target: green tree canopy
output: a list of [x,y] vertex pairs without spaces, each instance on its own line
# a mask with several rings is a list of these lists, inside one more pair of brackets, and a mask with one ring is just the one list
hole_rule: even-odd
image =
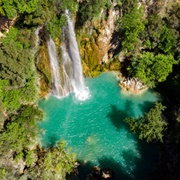
[[1,47],[0,52],[0,67],[1,71],[0,76],[0,83],[1,87],[0,94],[1,100],[5,108],[9,111],[15,110],[19,108],[21,104],[31,103],[35,101],[37,97],[38,93],[36,86],[36,74],[33,62],[33,56],[32,52],[33,52],[32,48],[34,48],[34,40],[35,40],[33,31],[29,30],[25,28],[19,32],[17,28],[11,28],[8,34],[6,34],[6,37],[2,39]]
[[69,148],[68,150],[65,146],[66,145],[64,141],[60,141],[62,142],[58,142],[55,147],[51,148],[50,148],[43,153],[42,154],[39,160],[40,167],[39,165],[38,169],[39,167],[41,171],[41,175],[39,176],[43,177],[44,180],[54,179],[61,180],[66,179],[66,175],[67,173],[71,173],[73,170],[75,162],[75,154],[71,153]]
[[1,149],[0,154],[2,154],[11,150],[15,153],[15,156],[20,157],[18,156],[24,157],[27,153],[31,146],[34,146],[36,139],[39,134],[39,129],[36,125],[37,122],[41,120],[43,116],[42,111],[37,108],[38,107],[28,106],[24,106],[19,110],[18,114],[13,114],[11,117],[11,121],[7,122],[6,127],[5,125],[6,130],[0,134],[0,141]]
[[172,71],[173,65],[178,63],[175,61],[173,56],[171,55],[166,55],[162,54],[154,55],[153,53],[149,52],[145,52],[140,56],[134,56],[131,63],[131,66],[128,67],[129,72],[134,76],[138,78],[144,82],[146,84],[154,87],[156,85],[160,82],[161,82],[165,81],[167,77]]
[[85,0],[80,3],[79,2],[79,7],[77,15],[78,19],[78,22],[77,22],[79,26],[81,26],[88,20],[92,20],[100,15],[104,9],[105,11],[105,9],[110,6],[110,1],[104,0]]
[[139,34],[143,31],[145,26],[144,27],[143,18],[143,9],[138,7],[138,5],[136,1],[135,4],[131,10],[127,10],[128,13],[126,14],[120,19],[119,24],[119,30],[121,34],[122,48],[125,52],[129,52],[134,50],[139,41],[139,37],[138,39]]
[[161,104],[156,102],[154,106],[149,112],[144,114],[144,116],[140,117],[137,119],[133,118],[129,118],[125,119],[125,123],[126,121],[129,125],[131,131],[135,133],[138,132],[139,136],[139,139],[144,139],[148,142],[154,141],[158,141],[163,142],[163,135],[165,128],[166,130],[167,123],[164,119],[162,113],[162,112],[165,108],[166,107]]
[[38,0],[24,1],[26,0],[2,0],[2,6],[7,16],[11,19],[12,19],[20,14],[27,13],[29,14],[35,12],[37,9],[40,1]]

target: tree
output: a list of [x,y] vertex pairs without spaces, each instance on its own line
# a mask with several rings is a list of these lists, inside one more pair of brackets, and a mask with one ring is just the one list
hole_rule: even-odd
[[39,134],[39,129],[36,123],[42,119],[42,111],[37,108],[38,107],[29,106],[25,106],[20,109],[18,113],[14,114],[9,118],[11,118],[11,122],[7,122],[6,126],[5,127],[5,131],[1,133],[0,138],[0,144],[2,148],[1,149],[0,154],[9,150],[11,150],[17,155],[23,153],[24,157],[27,152],[28,152],[29,148],[29,147],[34,146],[35,143],[34,143],[36,139]]
[[4,11],[2,7],[3,2],[1,1],[3,0],[0,0],[0,14],[3,15],[4,15]]
[[65,150],[65,143],[62,141],[61,143],[57,143],[57,145],[53,148],[49,149],[45,154],[45,157],[43,157],[43,167],[42,165],[43,173],[43,177],[46,179],[48,179],[52,177],[52,179],[57,179],[62,180],[60,179],[65,179],[67,173],[73,172],[72,171],[74,167],[75,159],[75,158],[74,154],[67,153]]
[[135,4],[132,9],[130,8],[131,9],[126,11],[129,12],[123,16],[121,20],[120,18],[119,25],[118,24],[121,35],[122,39],[122,49],[127,52],[133,51],[138,43],[140,41],[138,35],[139,37],[140,32],[142,32],[143,31],[145,26],[144,27],[143,18],[143,9],[138,7],[138,6],[137,2],[133,3]]
[[143,32],[141,36],[141,40],[143,41],[144,47],[144,48],[148,49],[157,53],[173,54],[174,53],[177,42],[178,37],[177,32],[176,30],[169,27],[167,20],[166,21],[159,16],[160,15],[154,14],[156,15],[152,15],[147,18],[147,22],[145,26],[145,30]]
[[40,0],[33,0],[29,1],[21,0],[17,1],[19,0],[3,0],[3,8],[7,16],[11,19],[14,19],[12,18],[19,16],[17,15],[25,13],[29,14],[32,13],[36,11],[40,2],[38,1]]
[[103,9],[104,10],[108,7],[110,6],[110,2],[106,0],[86,0],[79,3],[79,9],[77,14],[78,20],[77,22],[80,27],[88,20],[93,20],[93,19],[98,17],[101,13]]
[[23,30],[19,30],[16,28],[12,27],[6,37],[2,39],[1,47],[0,52],[0,67],[1,71],[0,76],[0,83],[1,87],[0,94],[1,100],[5,108],[5,110],[12,111],[20,108],[21,104],[33,103],[37,98],[38,94],[38,90],[36,86],[37,79],[37,75],[34,66],[32,50],[34,46],[34,41],[33,43],[30,41],[34,40],[34,35],[33,31],[31,31],[25,28]]
[[140,79],[141,80],[146,84],[153,87],[159,83],[165,81],[167,77],[172,71],[173,65],[178,63],[175,61],[173,56],[171,55],[167,55],[161,54],[155,55],[151,52],[145,52],[140,56],[134,56],[131,63],[131,66],[128,67],[128,70],[132,76],[134,76]]
[[164,120],[162,113],[163,110],[164,112],[165,107],[160,103],[156,102],[154,106],[149,112],[144,114],[145,115],[136,119],[132,118],[129,118],[125,119],[125,123],[126,121],[129,125],[131,131],[135,133],[138,132],[139,134],[139,139],[146,139],[147,142],[156,141],[164,142],[163,141],[163,134],[165,130],[168,123]]

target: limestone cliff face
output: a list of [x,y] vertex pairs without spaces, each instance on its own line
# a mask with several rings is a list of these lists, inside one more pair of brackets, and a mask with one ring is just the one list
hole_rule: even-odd
[[115,22],[119,16],[119,12],[114,9],[115,5],[113,5],[106,11],[108,12],[102,12],[100,18],[92,22],[88,21],[84,24],[83,28],[79,30],[77,30],[77,38],[79,42],[80,52],[82,58],[84,74],[91,76],[97,75],[99,73],[96,71],[102,71],[103,69],[102,63],[103,64],[108,62],[108,61],[112,56],[112,52],[108,51],[115,45],[112,42],[113,34],[115,30]]
[[99,29],[99,33],[100,33],[97,39],[97,43],[99,51],[99,58],[100,62],[108,62],[108,52],[111,46],[111,41],[113,33],[115,29],[115,21],[116,13],[114,9],[112,7],[108,12],[108,17],[106,21],[104,20],[100,21],[102,22],[95,21],[94,24],[95,29]]
[[123,78],[119,83],[119,85],[122,89],[124,93],[129,94],[137,94],[135,95],[141,94],[147,90],[148,88],[144,83],[139,80],[135,78]]

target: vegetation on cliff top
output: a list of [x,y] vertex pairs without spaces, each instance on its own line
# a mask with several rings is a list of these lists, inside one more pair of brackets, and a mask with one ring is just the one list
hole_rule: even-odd
[[[86,21],[93,21],[99,19],[106,18],[108,10],[112,4],[108,1],[103,0],[99,1],[89,0],[85,0],[77,2],[76,0],[63,0],[59,1],[49,0],[39,1],[41,0],[24,1],[10,0],[0,0],[0,16],[5,16],[15,21],[15,25],[9,29],[8,33],[0,29],[5,36],[0,38],[0,135],[0,178],[5,179],[9,178],[16,179],[20,177],[46,179],[47,177],[61,179],[65,178],[66,173],[73,171],[74,161],[74,156],[65,149],[65,145],[61,143],[54,147],[44,150],[37,143],[37,138],[39,134],[39,130],[36,125],[42,118],[42,112],[37,107],[39,89],[37,80],[38,76],[34,62],[36,50],[36,38],[34,34],[36,27],[45,25],[47,30],[54,40],[61,36],[61,27],[65,25],[64,11],[68,9],[73,13],[77,13],[77,28],[83,27]],[[139,6],[139,1],[129,0],[118,0],[115,8],[119,10],[119,15],[115,34],[118,34],[118,44],[116,52],[107,65],[103,64],[95,59],[88,61],[93,56],[86,54],[84,62],[89,63],[94,66],[89,74],[97,74],[106,67],[113,66],[113,69],[120,69],[127,76],[138,78],[150,86],[168,90],[162,93],[165,97],[166,111],[162,105],[158,104],[142,117],[137,120],[133,119],[127,119],[131,129],[139,131],[139,137],[148,141],[158,140],[162,141],[164,135],[176,145],[172,147],[176,153],[179,146],[180,138],[179,131],[180,103],[179,99],[180,85],[179,67],[180,55],[180,37],[179,33],[180,15],[180,3],[176,2],[168,5],[162,14],[160,3],[163,4],[163,0],[148,5],[147,13],[144,5]],[[95,33],[88,37],[90,40],[88,45],[92,46],[92,54],[95,49],[98,50],[98,46],[96,40],[100,32],[99,29],[94,29]],[[124,52],[124,62],[117,62],[117,52]],[[167,122],[163,120],[161,115],[162,111],[167,117]],[[165,128],[168,133],[164,134]]]
[[[71,3],[77,3],[74,1],[68,1],[68,3],[62,0],[60,5],[56,6],[56,2],[47,0],[43,1],[35,0],[26,2],[13,0],[11,1],[2,0],[0,3],[0,15],[5,16],[15,21],[15,25],[6,32],[5,33],[3,27],[1,30],[5,36],[0,39],[0,92],[0,144],[1,148],[0,153],[0,179],[17,179],[22,178],[49,179],[50,176],[53,179],[65,179],[66,174],[72,172],[74,167],[75,157],[68,149],[65,149],[65,144],[61,143],[54,147],[44,150],[39,143],[40,130],[37,126],[37,124],[43,117],[43,113],[37,106],[37,102],[39,98],[39,93],[38,76],[35,65],[35,58],[38,47],[35,34],[35,29],[39,26],[46,25],[53,38],[59,37],[61,30],[60,28],[64,22],[61,13],[67,8],[72,10],[76,7]],[[52,161],[49,161],[49,157],[56,158]]]
[[[178,41],[179,37],[179,33],[177,29],[178,14],[180,6],[178,2],[176,8],[172,7],[167,8],[166,16],[163,17],[155,11],[155,3],[148,7],[149,8],[145,19],[145,9],[143,12],[143,6],[139,7],[138,3],[137,1],[132,4],[130,4],[128,10],[124,11],[124,14],[122,18],[120,18],[119,25],[119,31],[122,43],[121,42],[122,51],[125,51],[125,58],[129,63],[124,62],[124,68],[128,70],[128,76],[134,77],[138,78],[146,84],[150,86],[154,86],[161,82],[165,81],[168,75],[172,72],[172,68],[174,64],[178,64],[179,56],[179,46]],[[173,18],[177,20],[173,26],[170,17],[175,17]],[[150,10],[154,13],[148,14]]]

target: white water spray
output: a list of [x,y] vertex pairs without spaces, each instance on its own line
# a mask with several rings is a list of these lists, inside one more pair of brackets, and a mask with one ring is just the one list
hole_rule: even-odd
[[55,44],[51,37],[50,37],[47,43],[49,57],[50,59],[51,70],[52,80],[53,90],[53,94],[58,97],[60,97],[61,96],[60,91],[60,89],[62,89],[60,80],[59,65],[57,57],[56,48]]
[[53,90],[53,94],[60,98],[63,97],[67,96],[70,92],[74,92],[77,99],[82,101],[85,100],[89,98],[89,91],[87,87],[85,87],[82,71],[81,60],[74,30],[74,27],[73,23],[70,18],[69,15],[68,11],[66,11],[67,23],[67,27],[63,32],[64,37],[63,38],[63,42],[61,45],[62,59],[59,66],[57,57],[56,48],[55,44],[51,37],[49,39],[47,43],[49,56],[50,58],[50,62],[52,73]]
[[70,77],[73,90],[77,99],[81,100],[85,100],[89,98],[89,91],[87,87],[85,87],[84,80],[82,72],[81,58],[80,57],[78,45],[76,39],[73,22],[72,21],[70,18],[69,13],[70,12],[66,11],[67,23],[67,32],[66,36],[68,37],[65,37],[66,41],[65,45],[62,46],[64,46],[62,49],[62,54],[66,54],[66,58],[68,55],[68,59],[70,59],[72,64],[72,76]]
[[69,93],[73,91],[72,82],[73,78],[72,71],[72,63],[67,52],[66,47],[64,43],[62,43],[61,48],[62,55],[61,70],[62,74],[61,72],[61,83],[63,84],[62,87],[63,85],[62,91],[62,95],[63,97],[68,95]]

